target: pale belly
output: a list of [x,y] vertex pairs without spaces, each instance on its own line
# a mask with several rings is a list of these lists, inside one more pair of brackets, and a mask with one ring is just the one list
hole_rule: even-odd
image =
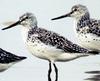
[[34,37],[37,37],[38,34],[37,34],[33,36],[32,37],[32,38],[28,39],[30,40],[27,40],[28,36],[28,29],[26,29],[22,27],[23,29],[23,34],[22,32],[24,43],[25,43],[27,47],[30,52],[31,53],[33,53],[31,54],[39,58],[51,61],[69,61],[75,59],[79,57],[83,57],[88,55],[81,53],[82,54],[79,53],[75,54],[77,53],[72,53],[64,52],[63,50],[59,49],[58,49],[55,47],[49,45],[45,45],[45,44],[38,40],[35,40],[34,43],[30,41],[36,38]]
[[72,60],[79,57],[88,56],[84,54],[82,54],[78,53],[80,54],[70,53],[64,52],[63,50],[57,49],[55,48],[57,47],[51,47],[53,46],[46,45],[38,41],[37,41],[33,43],[31,42],[27,42],[27,47],[30,52],[35,56],[39,58],[51,61],[67,61]]
[[63,53],[60,49],[56,49],[55,47],[48,46],[40,42],[37,41],[33,43],[32,42],[28,42],[27,45],[28,50],[34,55],[40,58],[49,60],[50,59],[54,60],[55,57],[58,57],[56,56],[62,53]]
[[96,37],[94,34],[94,36],[90,34],[84,34],[86,35],[82,34],[78,34],[77,36],[78,42],[79,40],[79,45],[83,47],[87,48],[91,50],[99,50],[100,52],[100,37]]

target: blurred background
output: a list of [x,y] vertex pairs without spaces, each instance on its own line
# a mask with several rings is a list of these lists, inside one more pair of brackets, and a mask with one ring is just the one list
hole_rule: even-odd
[[[6,26],[1,24],[7,21],[14,21],[18,20],[19,16],[27,12],[31,12],[35,14],[37,18],[38,22],[38,26],[46,29],[51,30],[60,34],[63,36],[64,36],[75,43],[77,43],[77,40],[75,36],[74,29],[73,30],[74,22],[73,24],[74,19],[70,18],[66,18],[61,20],[55,21],[51,21],[51,18],[56,17],[60,15],[64,14],[70,11],[71,7],[76,4],[82,4],[87,6],[91,14],[91,17],[100,19],[100,0],[0,0],[0,29],[1,29]],[[28,59],[21,62],[15,65],[6,71],[2,73],[0,73],[0,81],[42,81],[47,81],[48,63],[47,61],[39,59],[38,58],[31,55],[25,47],[25,46],[22,39],[21,32],[21,26],[17,26],[17,27],[4,31],[0,30],[0,47],[4,49],[17,55],[22,55],[28,57]],[[99,75],[100,65],[100,55],[98,56],[92,56],[84,58],[80,58],[73,61],[61,63],[56,63],[59,71],[59,81],[84,81],[84,79],[88,79],[86,80],[89,81],[91,80],[86,78],[89,78],[95,74]],[[94,73],[92,72],[88,73],[88,70],[89,71],[98,71]],[[96,81],[100,81],[100,79],[98,80],[93,80]],[[87,73],[85,73],[86,71]]]

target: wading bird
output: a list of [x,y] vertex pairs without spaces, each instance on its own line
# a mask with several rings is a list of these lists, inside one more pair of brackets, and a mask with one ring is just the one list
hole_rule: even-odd
[[24,41],[28,49],[32,54],[33,55],[39,58],[44,59],[49,61],[48,79],[48,81],[51,81],[51,77],[50,77],[52,70],[51,64],[52,66],[52,63],[55,69],[56,77],[55,81],[59,80],[58,79],[58,70],[55,64],[55,62],[59,62],[70,61],[77,58],[86,56],[90,55],[94,55],[99,53],[95,51],[90,51],[75,44],[73,44],[73,43],[62,36],[52,31],[47,30],[43,28],[38,27],[37,22],[37,20],[35,16],[33,15],[35,14],[30,13],[26,13],[20,17],[18,21],[12,24],[7,27],[6,27],[1,30],[5,30],[13,27],[18,25],[22,25],[23,26],[22,29],[22,33]]
[[83,47],[91,50],[95,50],[100,51],[100,20],[92,19],[90,16],[90,14],[86,6],[79,4],[78,5],[74,5],[71,9],[71,12],[70,12],[66,14],[52,19],[53,20],[55,20],[67,17],[71,17],[75,19],[76,21],[75,25],[76,23],[75,31],[77,32],[75,32],[77,36],[78,42],[79,40],[79,45]]

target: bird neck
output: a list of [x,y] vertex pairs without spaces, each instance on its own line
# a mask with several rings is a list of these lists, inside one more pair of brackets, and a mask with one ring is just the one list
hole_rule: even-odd
[[84,14],[79,20],[80,21],[85,21],[90,19],[90,14],[88,12]]
[[78,32],[79,30],[80,29],[84,27],[87,27],[89,25],[90,21],[90,17],[89,13],[85,13],[85,15],[80,18],[77,22],[77,28],[76,28]]
[[35,32],[33,30],[37,29],[37,26],[33,27],[22,27],[22,35],[24,42],[27,42],[27,38],[28,39],[30,35],[30,31]]

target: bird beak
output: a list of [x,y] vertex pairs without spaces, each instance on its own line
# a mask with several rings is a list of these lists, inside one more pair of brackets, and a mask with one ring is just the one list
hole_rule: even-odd
[[53,20],[61,19],[66,17],[70,17],[73,12],[72,10],[71,12],[61,16],[54,18],[50,19]]
[[[5,30],[13,27],[20,24],[21,22],[22,21],[18,21],[14,23],[13,23],[7,27],[6,27],[1,30]],[[5,22],[5,24],[6,24],[6,23]],[[8,24],[9,24],[9,23],[8,22]]]

